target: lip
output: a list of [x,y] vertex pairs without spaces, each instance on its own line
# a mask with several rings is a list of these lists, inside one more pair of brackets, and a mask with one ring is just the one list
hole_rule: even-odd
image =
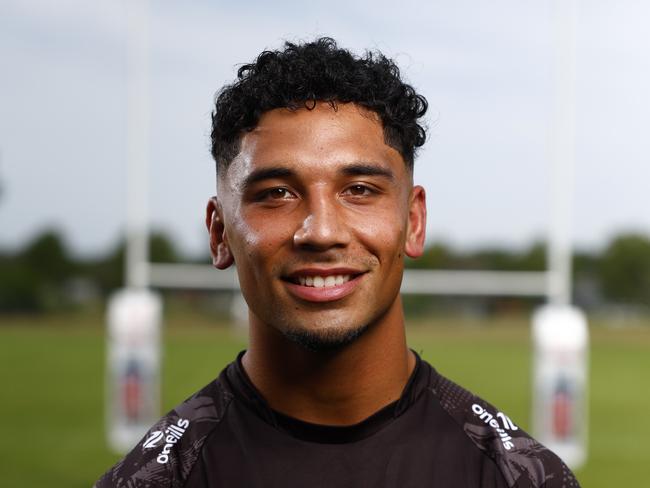
[[351,294],[357,288],[366,273],[353,270],[341,268],[335,268],[326,270],[306,269],[289,275],[290,279],[300,276],[319,276],[342,275],[352,275],[353,277],[348,281],[342,284],[329,287],[321,287],[305,286],[284,280],[284,283],[290,293],[300,299],[311,302],[327,302],[339,300]]
[[364,273],[364,271],[357,270],[355,269],[342,267],[332,268],[320,268],[312,267],[310,268],[302,268],[288,274],[286,279],[294,279],[300,276],[320,276],[343,275],[351,275],[355,276]]

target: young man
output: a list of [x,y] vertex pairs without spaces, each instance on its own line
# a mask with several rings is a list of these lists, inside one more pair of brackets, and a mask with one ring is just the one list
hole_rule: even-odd
[[426,100],[401,81],[397,67],[379,53],[356,58],[327,38],[300,45],[287,43],[282,51],[262,53],[255,62],[239,69],[237,82],[220,91],[213,116],[212,152],[217,164],[217,196],[209,200],[206,219],[214,265],[221,270],[236,264],[242,292],[249,306],[250,346],[214,381],[160,420],[126,458],[104,475],[96,487],[505,487],[572,487],[579,486],[564,463],[522,431],[504,414],[440,375],[406,346],[400,289],[405,255],[415,258],[423,253],[426,214],[424,188],[412,184],[414,151],[424,143],[425,135],[417,120],[426,112]]

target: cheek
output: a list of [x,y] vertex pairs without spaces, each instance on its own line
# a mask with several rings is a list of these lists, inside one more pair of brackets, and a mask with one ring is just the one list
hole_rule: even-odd
[[378,257],[381,262],[394,261],[402,257],[405,243],[406,227],[406,218],[394,210],[393,212],[384,212],[376,218],[372,218],[360,219],[354,227],[357,239],[376,256]]
[[232,223],[230,231],[231,250],[240,264],[247,262],[257,267],[264,267],[269,264],[265,261],[274,254],[291,239],[291,232],[287,225],[283,225],[283,219],[255,218],[248,216],[243,216]]

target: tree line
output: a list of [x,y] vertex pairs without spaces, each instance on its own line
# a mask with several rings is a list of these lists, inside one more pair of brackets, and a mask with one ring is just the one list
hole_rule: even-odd
[[[13,251],[0,251],[0,313],[15,312],[39,312],[63,309],[80,305],[93,300],[101,300],[124,283],[124,265],[125,245],[123,239],[104,255],[92,258],[79,258],[72,253],[59,232],[55,230],[47,230],[34,237],[20,249]],[[573,280],[574,302],[587,309],[608,305],[650,307],[650,237],[639,233],[625,233],[612,238],[602,250],[589,252],[577,250],[573,258]],[[457,270],[542,271],[546,269],[546,249],[543,242],[537,242],[522,250],[493,247],[462,251],[439,242],[431,244],[419,260],[407,260],[406,267]],[[457,299],[450,297],[406,297],[407,304],[415,310],[447,305],[463,300],[467,303],[479,304],[488,311],[533,306],[537,300],[504,297],[487,299]],[[150,237],[150,257],[153,262],[210,262],[209,257],[190,258],[181,254],[168,236],[161,232],[153,232]]]

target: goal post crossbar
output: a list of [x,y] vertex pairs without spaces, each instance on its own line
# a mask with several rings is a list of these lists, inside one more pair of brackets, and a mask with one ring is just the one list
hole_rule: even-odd
[[[555,277],[551,271],[531,272],[475,271],[462,271],[407,269],[404,273],[401,290],[405,294],[436,295],[504,296],[517,296],[540,297],[547,296],[550,281]],[[217,271],[211,265],[193,264],[176,264],[148,263],[148,274],[150,286],[157,288],[174,289],[239,290],[239,284],[235,270]]]

